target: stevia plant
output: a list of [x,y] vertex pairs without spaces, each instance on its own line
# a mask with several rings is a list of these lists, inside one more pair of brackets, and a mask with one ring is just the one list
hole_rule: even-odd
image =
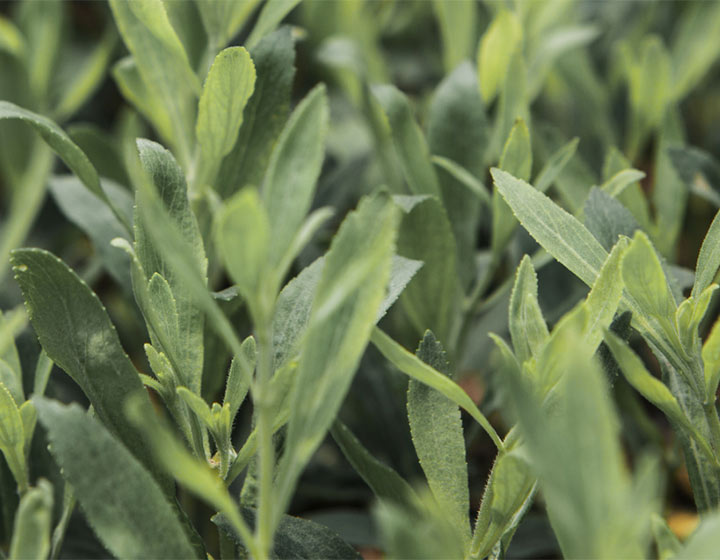
[[[574,2],[486,3],[463,0],[426,3],[110,0],[102,37],[71,81],[63,69],[77,45],[62,26],[63,4],[21,3],[11,18],[0,18],[1,121],[0,167],[10,206],[2,228],[0,278],[11,264],[21,295],[1,293],[14,307],[0,318],[0,554],[14,558],[98,557],[351,558],[359,552],[324,524],[293,516],[313,467],[334,448],[374,493],[378,544],[388,557],[510,558],[524,541],[524,521],[545,516],[551,524],[542,537],[567,558],[648,557],[691,558],[712,556],[717,543],[720,428],[715,402],[720,373],[720,328],[707,329],[719,265],[717,217],[705,235],[694,272],[677,265],[676,250],[691,192],[718,207],[718,165],[709,153],[686,145],[684,99],[710,90],[705,83],[720,53],[710,38],[720,27],[718,4],[658,4],[646,13],[637,6]],[[615,402],[610,387],[624,384],[664,413],[680,446],[702,523],[683,543],[664,518],[662,445],[630,446],[633,462],[625,461],[623,442],[631,429],[653,423],[634,392]],[[63,260],[45,249],[18,249],[36,221],[47,185],[60,212],[87,235],[95,252],[79,275],[64,261],[78,258],[58,243]],[[350,405],[368,399],[377,417],[407,416],[409,469],[378,454]],[[93,125],[66,124],[100,85],[110,63],[112,80],[127,104],[112,135]],[[304,89],[291,111],[296,70],[312,67],[327,81]],[[489,396],[481,402],[466,391],[469,369],[482,368]],[[73,549],[76,520],[83,517],[96,541],[90,552]],[[486,447],[488,477],[479,476],[473,450]],[[53,364],[69,375],[82,396],[51,374]],[[408,61],[407,44],[421,52],[422,71]],[[114,301],[101,281],[106,271],[117,284]],[[41,350],[22,339],[28,319]],[[72,174],[55,173],[53,152]],[[380,387],[373,393],[350,387],[362,382]],[[341,488],[325,475],[326,495]],[[563,266],[588,288],[568,282]],[[383,425],[383,438],[393,445],[391,425]],[[438,41],[416,40],[430,28]],[[280,25],[289,13],[296,27]],[[652,354],[662,377],[653,376]]]

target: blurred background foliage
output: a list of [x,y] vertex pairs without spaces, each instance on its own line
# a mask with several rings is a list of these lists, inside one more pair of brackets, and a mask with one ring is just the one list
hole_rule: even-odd
[[[331,113],[327,152],[315,207],[330,205],[338,209],[332,223],[300,257],[293,275],[325,251],[334,229],[362,195],[384,184],[397,193],[408,191],[378,104],[393,93],[372,88],[377,84],[393,84],[407,96],[412,118],[427,135],[431,153],[460,162],[481,184],[492,185],[487,168],[498,164],[503,146],[517,116],[529,127],[533,156],[528,176],[536,178],[555,151],[577,136],[577,152],[549,190],[567,209],[578,211],[589,191],[626,167],[641,171],[621,199],[682,279],[694,265],[700,242],[720,202],[720,176],[711,156],[720,157],[720,2],[531,1],[506,2],[385,0],[303,1],[286,16],[296,47],[293,105],[320,81],[328,84]],[[135,136],[158,137],[157,132],[136,118],[136,108],[125,100],[115,79],[127,54],[105,2],[0,2],[0,97],[55,119],[88,154],[102,176],[114,182],[118,200],[128,200],[129,182],[121,163],[120,138],[134,127]],[[24,124],[0,121],[0,305],[15,334],[26,379],[31,379],[39,349],[23,315],[19,291],[8,273],[8,251],[21,245],[48,248],[80,273],[105,303],[127,351],[140,371],[147,371],[141,344],[148,338],[133,300],[127,270],[107,253],[114,235],[86,203],[85,191],[56,177],[63,167]],[[503,395],[493,377],[497,364],[487,332],[507,332],[508,283],[522,255],[537,248],[526,232],[511,228],[504,247],[492,247],[498,225],[489,206],[470,200],[468,208],[448,208],[455,236],[469,241],[458,249],[458,272],[464,295],[483,277],[475,307],[461,317],[462,333],[449,349],[461,384],[498,426],[508,427]],[[340,416],[374,454],[411,481],[422,476],[410,438],[405,409],[406,382],[372,349],[368,350]],[[329,439],[305,472],[290,512],[328,525],[370,557],[378,552],[380,537],[369,510],[374,497]],[[666,482],[664,502],[670,526],[680,537],[689,534],[697,520],[681,453],[663,417],[634,394],[622,378],[615,379],[612,392],[623,423],[623,443],[629,464],[648,450],[662,456]],[[539,270],[540,305],[551,323],[586,295],[586,287],[553,262]],[[536,505],[520,526],[508,555],[517,558],[559,555],[558,548],[542,509]],[[205,38],[201,22],[202,4],[168,2],[166,7],[196,69],[202,66]],[[466,431],[472,507],[479,504],[495,451],[474,426]],[[68,557],[95,557],[104,553],[78,513],[73,518],[62,554]],[[475,113],[432,109],[451,79],[467,81]],[[415,348],[419,335],[403,306],[394,306],[383,326],[409,348]],[[63,488],[39,433],[34,440],[32,467]],[[84,399],[66,375],[52,375],[47,393],[64,401]],[[248,3],[249,18],[231,44],[246,44],[258,12]],[[226,362],[221,345],[208,339],[207,361]],[[212,399],[220,391],[224,379],[208,377],[202,392]],[[473,130],[454,145],[445,144],[458,122]],[[232,301],[226,306],[237,325],[248,321],[245,311]],[[13,504],[4,504],[2,535],[8,535]],[[247,430],[251,411],[245,409],[237,430]],[[3,463],[0,484],[13,484]],[[707,325],[717,317],[718,301],[714,301]],[[228,283],[216,274],[214,290]],[[443,185],[454,181],[438,169]]]

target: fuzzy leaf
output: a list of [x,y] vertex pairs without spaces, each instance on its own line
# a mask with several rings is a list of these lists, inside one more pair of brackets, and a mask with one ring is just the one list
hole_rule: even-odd
[[324,156],[329,115],[325,85],[320,85],[308,94],[294,111],[282,132],[272,153],[262,188],[262,198],[268,213],[271,227],[270,260],[273,264],[277,263],[284,254],[301,225],[311,205]]
[[695,298],[710,285],[714,278],[720,265],[720,212],[718,212],[706,233],[697,261],[695,277],[691,295]]
[[[455,403],[434,389],[414,379],[410,379],[408,388],[407,401],[408,420],[415,449],[431,490],[439,505],[450,521],[462,535],[466,545],[470,539],[468,474],[465,453],[465,442],[459,407]],[[446,354],[441,344],[430,331],[426,331],[415,355],[442,374],[449,376],[450,372]]]
[[281,503],[286,503],[302,469],[327,432],[344,398],[377,318],[378,310],[383,301],[390,271],[398,218],[398,211],[387,196],[379,195],[362,201],[355,212],[348,215],[334,239],[327,255],[314,300],[296,377],[295,390],[291,401],[285,452],[281,461],[279,474]]
[[10,547],[10,559],[46,559],[50,552],[50,533],[52,525],[53,493],[51,484],[46,480],[40,479],[37,486],[29,490],[22,498],[16,515],[12,541]]
[[62,469],[65,477],[72,486],[89,522],[106,547],[117,557],[193,558],[197,555],[184,531],[176,511],[148,471],[94,418],[90,417],[76,405],[67,406],[36,396],[34,401],[41,422],[48,432],[52,454]]
[[[294,64],[294,46],[289,27],[284,27],[264,37],[255,47],[249,50],[255,66],[256,76],[254,91],[245,107],[243,120],[234,148],[224,159],[215,183],[216,190],[224,197],[231,195],[237,189],[247,185],[260,185],[266,170],[273,146],[285,123],[289,112],[290,94],[295,71]],[[239,4],[231,0],[230,4]]]
[[584,220],[586,228],[594,235],[606,251],[610,251],[621,234],[631,238],[639,226],[630,211],[617,200],[602,190],[594,187],[590,192],[584,207]]
[[514,350],[521,364],[535,355],[548,338],[549,334],[547,326],[538,302],[537,283],[537,277],[530,258],[526,255],[522,260],[517,270],[515,281],[511,295],[509,313],[509,326]]
[[430,160],[430,152],[424,136],[414,117],[408,98],[395,87],[391,85],[380,85],[373,88],[374,96],[380,104],[388,122],[393,145],[397,154],[402,171],[411,193],[417,195],[431,195],[440,198],[441,194],[436,174]]
[[481,39],[478,52],[478,71],[480,90],[485,103],[490,103],[502,86],[509,68],[511,59],[515,51],[521,46],[523,33],[521,23],[515,14],[506,10],[501,10],[497,14]]
[[243,341],[241,348],[241,354],[233,357],[227,379],[223,401],[223,404],[228,404],[230,408],[230,417],[232,421],[245,398],[251,383],[256,361],[256,345],[255,340],[251,335]]
[[527,183],[518,179],[494,167],[491,171],[496,186],[521,223],[536,240],[542,246],[555,258],[588,285],[593,284],[607,256],[606,252],[589,231],[575,218]]
[[579,141],[577,137],[571,140],[560,148],[548,158],[535,180],[535,186],[537,190],[544,193],[555,181],[565,168],[576,152]]
[[[16,279],[21,288],[31,322],[43,348],[51,360],[71,376],[87,396],[100,420],[124,443],[134,456],[147,466],[152,465],[147,450],[137,432],[127,421],[120,405],[130,394],[143,390],[138,374],[122,347],[116,331],[99,299],[79,277],[60,260],[48,252],[37,249],[22,249],[13,252],[12,261]],[[146,395],[144,402],[150,408],[150,402]]]
[[243,112],[248,100],[253,93],[255,81],[255,68],[247,50],[242,47],[230,47],[220,52],[216,57],[208,73],[199,102],[196,126],[197,141],[212,167],[217,168],[222,158],[231,151],[236,141],[239,129],[243,120]]

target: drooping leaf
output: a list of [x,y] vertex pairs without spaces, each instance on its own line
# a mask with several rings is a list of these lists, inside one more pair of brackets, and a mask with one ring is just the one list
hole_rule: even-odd
[[95,532],[110,551],[119,557],[193,558],[198,557],[184,530],[177,513],[151,475],[98,421],[90,417],[76,405],[66,406],[41,397],[34,397],[40,420],[47,431],[52,445],[51,452],[63,471]]
[[488,434],[499,449],[503,449],[503,444],[493,427],[464,390],[453,381],[409,352],[378,328],[374,328],[371,339],[374,346],[394,365],[401,371],[410,377],[419,381],[433,388],[465,410],[479,423]]
[[[410,379],[407,397],[408,420],[415,449],[433,495],[449,520],[457,529],[466,545],[470,540],[468,473],[465,455],[465,442],[459,408],[455,403],[434,389],[414,379]],[[444,349],[431,331],[427,331],[416,352],[416,356],[442,374],[450,376],[450,369]],[[437,453],[440,448],[443,452]]]

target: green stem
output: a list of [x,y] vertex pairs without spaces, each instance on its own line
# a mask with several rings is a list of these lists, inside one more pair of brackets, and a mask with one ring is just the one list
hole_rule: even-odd
[[717,457],[720,457],[720,419],[718,416],[717,410],[714,403],[703,404],[703,406],[710,430],[711,439],[710,443]]
[[273,484],[274,462],[272,405],[269,387],[273,367],[272,342],[272,323],[264,318],[258,322],[256,335],[259,347],[258,367],[254,395],[254,402],[257,412],[257,428],[259,444],[259,458],[260,462],[258,518],[255,535],[257,548],[261,558],[268,558],[271,552],[274,513],[273,508]]

